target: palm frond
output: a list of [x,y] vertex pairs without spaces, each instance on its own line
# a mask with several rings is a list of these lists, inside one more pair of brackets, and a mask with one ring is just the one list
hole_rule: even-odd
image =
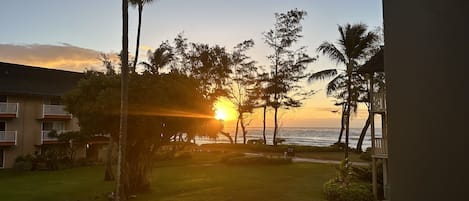
[[308,82],[312,82],[316,80],[323,80],[327,78],[330,78],[338,74],[336,69],[328,69],[326,70],[321,71],[311,74],[308,78]]
[[327,42],[323,42],[317,49],[318,52],[320,52],[325,55],[329,56],[329,58],[330,58],[338,63],[346,63],[346,59],[344,55],[334,44]]

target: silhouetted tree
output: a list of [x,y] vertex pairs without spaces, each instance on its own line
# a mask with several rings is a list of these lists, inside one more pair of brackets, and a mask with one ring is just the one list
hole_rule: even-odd
[[135,73],[138,60],[139,52],[140,39],[141,33],[141,25],[143,10],[144,5],[153,2],[153,0],[128,0],[131,5],[136,6],[137,6],[138,12],[138,23],[137,32],[135,56],[133,64],[133,66],[131,69],[133,73]]
[[147,52],[149,62],[141,62],[141,63],[145,68],[145,72],[147,72],[153,74],[159,74],[160,70],[167,66],[168,65],[172,62],[174,56],[173,49],[167,41],[161,43],[159,47],[152,52],[151,50],[148,50],[148,54]]
[[246,51],[251,48],[254,44],[253,40],[247,40],[235,46],[233,52],[231,56],[232,58],[233,71],[232,84],[229,91],[228,96],[229,100],[235,105],[238,114],[237,118],[234,143],[236,143],[239,129],[239,125],[241,125],[243,137],[243,143],[246,144],[246,134],[247,134],[245,118],[245,114],[252,113],[255,107],[258,97],[257,90],[255,89],[257,81],[257,68],[254,61],[253,61],[246,55]]
[[312,94],[312,91],[303,92],[297,83],[308,76],[305,72],[307,65],[316,59],[306,54],[305,46],[294,50],[291,47],[303,36],[299,34],[302,30],[301,22],[306,14],[306,11],[294,9],[284,13],[275,13],[276,21],[273,28],[267,32],[263,34],[265,38],[265,42],[274,52],[267,57],[271,63],[270,81],[266,89],[266,93],[271,95],[272,101],[270,101],[274,111],[274,122],[273,145],[277,144],[276,138],[278,131],[278,110],[281,106],[287,109],[301,106],[301,101],[307,96]]
[[[353,105],[353,101],[354,91],[358,90],[353,84],[355,78],[359,77],[357,72],[360,62],[370,56],[370,52],[376,49],[376,43],[379,38],[374,32],[367,31],[367,26],[363,24],[355,24],[353,25],[347,24],[343,26],[338,25],[338,30],[340,34],[340,37],[337,43],[337,46],[329,42],[323,42],[317,49],[317,51],[321,52],[329,57],[336,62],[345,65],[345,72],[340,74],[330,82],[340,79],[344,80],[346,88],[345,92],[346,102],[345,109],[343,114],[345,118],[345,129],[346,133],[345,142],[346,146],[345,151],[345,158],[348,158],[349,140],[349,127],[350,115]],[[309,80],[322,79],[333,77],[338,74],[338,69],[328,69],[312,74],[309,78]],[[344,87],[341,85],[335,85],[338,87]],[[356,96],[359,93],[355,93]]]

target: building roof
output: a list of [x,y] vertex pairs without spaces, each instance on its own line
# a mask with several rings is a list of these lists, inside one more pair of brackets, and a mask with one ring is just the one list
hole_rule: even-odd
[[384,48],[381,48],[378,52],[367,61],[364,65],[359,68],[358,72],[363,73],[383,72],[384,72]]
[[84,74],[80,73],[61,70],[51,69],[8,63],[0,62],[0,93],[5,94],[39,95],[52,96],[61,96],[75,87]]

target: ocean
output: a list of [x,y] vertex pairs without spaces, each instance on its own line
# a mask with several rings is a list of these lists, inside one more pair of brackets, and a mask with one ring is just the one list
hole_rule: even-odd
[[[286,140],[281,144],[294,145],[321,146],[329,146],[336,142],[337,142],[341,128],[324,128],[302,127],[283,127],[279,129],[278,138],[282,138]],[[229,139],[222,135],[218,135],[217,139],[213,139],[201,137],[196,138],[196,144],[217,143],[229,143]],[[247,127],[247,140],[252,139],[262,139],[262,127]],[[350,128],[349,143],[350,147],[355,147],[358,141],[362,128]],[[369,128],[364,140],[362,148],[371,147],[371,131]],[[267,127],[266,132],[267,144],[272,144],[273,132],[273,127]],[[225,132],[228,132],[234,138],[235,128],[225,128]],[[241,128],[239,129],[237,141],[238,143],[243,142]],[[375,136],[381,136],[381,128],[375,128]],[[345,129],[341,140],[345,143]]]

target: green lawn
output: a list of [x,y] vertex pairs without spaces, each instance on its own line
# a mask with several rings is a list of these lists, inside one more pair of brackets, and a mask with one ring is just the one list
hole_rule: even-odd
[[[285,200],[306,201],[323,200],[322,191],[322,184],[335,174],[334,165],[303,163],[297,163],[286,165],[229,166],[218,162],[222,153],[198,153],[191,159],[159,162],[152,172],[152,193],[140,195],[134,201],[150,201],[154,200],[163,201],[238,201],[271,200],[280,201]],[[113,189],[113,182],[103,182],[103,167],[86,167],[55,171],[15,172],[11,170],[0,170],[0,195],[2,201],[25,201],[32,200],[65,201],[105,200],[103,195]]]

